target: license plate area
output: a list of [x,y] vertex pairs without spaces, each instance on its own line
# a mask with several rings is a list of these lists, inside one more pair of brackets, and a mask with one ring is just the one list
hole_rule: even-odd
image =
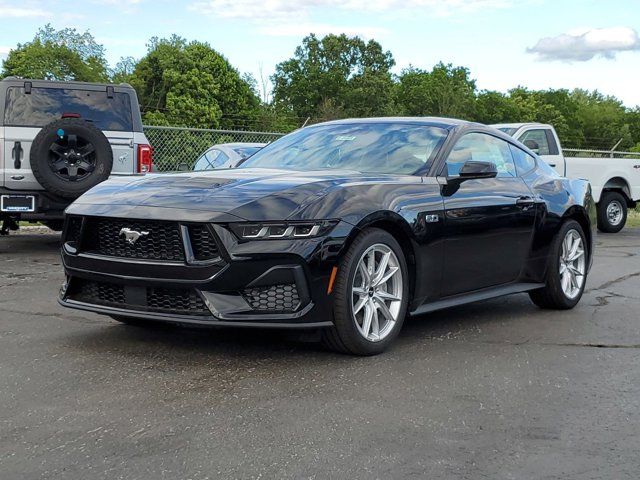
[[21,213],[22,212],[35,212],[35,196],[31,195],[2,195],[0,198],[0,211],[5,212]]

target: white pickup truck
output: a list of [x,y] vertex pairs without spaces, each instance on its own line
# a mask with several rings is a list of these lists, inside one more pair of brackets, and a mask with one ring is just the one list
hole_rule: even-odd
[[[508,124],[496,124],[492,126],[506,133],[522,143],[537,154],[560,174],[566,177],[587,179],[591,184],[594,199],[597,204],[598,220],[599,231],[615,233],[621,230],[626,222],[628,208],[634,208],[640,199],[640,154],[601,152],[591,152],[562,150],[558,137],[552,125],[534,123],[512,123]],[[590,156],[574,156],[582,154]]]

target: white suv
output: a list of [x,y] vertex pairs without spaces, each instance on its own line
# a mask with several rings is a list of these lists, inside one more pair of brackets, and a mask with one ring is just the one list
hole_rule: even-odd
[[118,85],[19,79],[14,77],[0,81],[0,219],[2,223],[0,233],[4,234],[17,227],[18,220],[40,221],[55,230],[62,230],[64,210],[73,200],[89,189],[113,175],[131,175],[148,173],[152,167],[152,150],[143,132],[140,111],[135,90],[127,84]]

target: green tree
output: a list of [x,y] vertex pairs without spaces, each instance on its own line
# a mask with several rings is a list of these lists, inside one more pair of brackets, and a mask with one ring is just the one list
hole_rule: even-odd
[[475,80],[471,79],[469,70],[464,67],[458,67],[440,62],[430,71],[410,67],[402,72],[399,77],[398,92],[398,102],[401,112],[408,115],[431,116],[442,116],[469,119],[474,118],[474,112],[476,89]]
[[91,81],[98,82],[107,80],[107,65],[104,55],[104,47],[96,42],[93,36],[87,31],[80,33],[74,29],[68,28],[56,30],[48,24],[37,32],[33,40],[24,44],[19,44],[15,49],[11,50],[3,64],[1,77],[16,76],[35,79]]
[[229,128],[237,126],[238,120],[255,114],[259,106],[259,100],[251,87],[230,64],[228,60],[206,43],[195,41],[189,43],[184,39],[174,35],[168,39],[151,38],[148,48],[148,53],[138,62],[134,71],[130,78],[130,83],[136,88],[144,114],[144,120],[150,124],[214,128],[222,127]]
[[113,83],[129,83],[131,80],[134,72],[137,65],[137,61],[133,57],[129,56],[127,57],[122,57],[110,71],[110,78]]
[[478,93],[476,101],[474,120],[483,123],[488,124],[508,122],[514,122],[518,121],[518,108],[512,98],[500,92],[484,90]]
[[320,39],[311,33],[296,49],[293,57],[278,64],[272,78],[274,103],[302,118],[327,119],[349,116],[362,116],[383,115],[392,113],[393,105],[393,81],[390,70],[395,63],[390,51],[384,51],[379,43],[373,40],[365,42],[361,38],[330,34]]
[[619,99],[611,96],[606,96],[596,91],[591,92],[582,90],[574,90],[571,94],[571,98],[576,106],[577,121],[584,139],[582,146],[586,148],[594,148],[609,149],[621,141],[617,149],[622,150],[632,147],[640,138],[632,136],[634,131],[631,127],[633,113],[628,111]]

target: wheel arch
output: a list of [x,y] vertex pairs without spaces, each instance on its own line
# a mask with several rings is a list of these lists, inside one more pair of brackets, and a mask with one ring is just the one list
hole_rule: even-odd
[[361,231],[367,228],[377,228],[385,231],[391,235],[400,245],[403,251],[408,268],[409,286],[410,297],[409,298],[409,305],[414,296],[416,281],[416,251],[410,226],[404,218],[395,212],[389,211],[377,211],[363,218],[352,231],[345,241],[341,255],[346,252],[357,236]]
[[[602,188],[602,192],[615,191],[621,193],[625,198],[627,203],[627,207],[631,208],[635,207],[635,202],[633,201],[630,186],[628,181],[624,177],[616,176],[611,178],[604,184]],[[600,200],[602,197],[601,193]]]
[[569,220],[573,220],[579,223],[583,230],[586,239],[586,243],[588,258],[590,263],[593,253],[593,231],[591,222],[587,211],[584,207],[576,205],[568,209],[563,216],[563,223]]

